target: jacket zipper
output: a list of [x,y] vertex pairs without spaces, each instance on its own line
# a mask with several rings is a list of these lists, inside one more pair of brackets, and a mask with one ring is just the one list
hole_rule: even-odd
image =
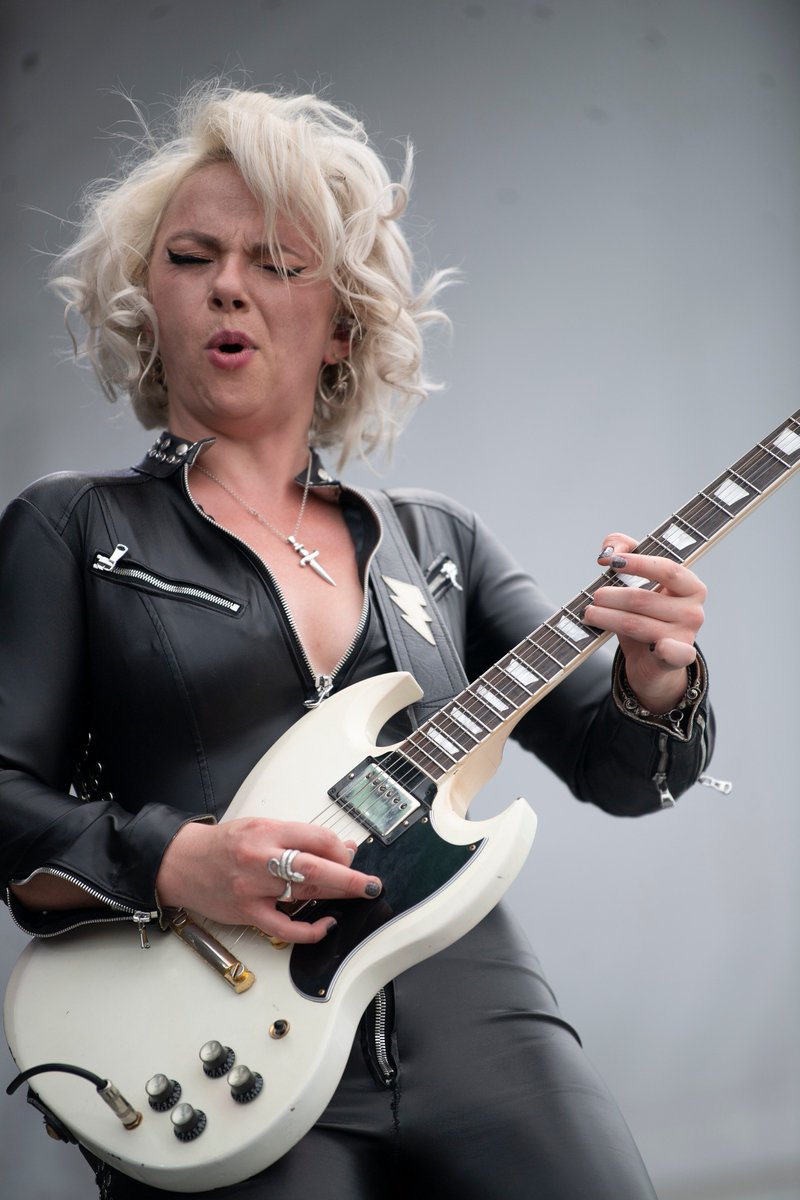
[[669,738],[668,734],[662,730],[658,736],[659,757],[652,780],[658,791],[662,809],[674,806],[676,802],[670,791],[667,781],[667,770],[669,762],[669,752],[668,748]]
[[[142,949],[149,949],[147,925],[159,916],[156,910],[151,912],[131,908],[108,896],[67,872],[60,869],[43,867],[37,869],[24,879],[10,881],[17,885],[24,885],[37,876],[44,874],[55,876],[76,886],[100,902],[120,911],[124,915],[82,920],[52,933],[35,934],[37,939],[52,938],[85,925],[115,923],[122,921],[131,921],[136,925],[139,935]],[[13,909],[13,897],[9,886],[6,891],[8,907],[13,920],[17,927],[31,937],[30,931],[24,928],[16,918]]]
[[285,619],[303,659],[316,692],[316,698],[304,701],[304,706],[309,709],[318,707],[332,692],[336,677],[359,641],[367,622],[369,610],[369,574],[373,559],[382,541],[383,531],[379,515],[365,495],[357,489],[348,487],[348,491],[358,496],[373,515],[378,529],[378,537],[366,565],[364,576],[364,596],[360,620],[352,640],[344,654],[329,675],[315,671],[298,631],[285,597],[275,577],[265,561],[249,545],[246,541],[207,515],[193,498],[188,484],[189,464],[183,463],[183,482],[184,492],[195,510],[203,519],[226,534],[258,558],[279,600]]
[[382,987],[376,994],[373,1001],[374,1007],[374,1018],[371,1030],[372,1038],[372,1044],[375,1054],[375,1059],[386,1086],[392,1083],[396,1075],[396,1068],[389,1058],[387,1047],[387,1004],[386,989]]
[[97,552],[91,567],[97,571],[111,573],[121,577],[136,579],[170,595],[184,595],[214,604],[235,613],[240,611],[241,604],[202,588],[191,585],[174,584],[142,568],[124,565],[120,566],[120,561],[128,552],[128,547],[118,543],[109,556]]

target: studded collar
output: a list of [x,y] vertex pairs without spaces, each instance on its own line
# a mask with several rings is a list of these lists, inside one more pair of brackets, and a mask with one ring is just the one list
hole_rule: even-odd
[[[181,438],[166,430],[158,436],[141,461],[133,468],[141,473],[160,478],[165,478],[172,475],[185,465],[191,466],[204,446],[212,444],[217,439],[210,437],[192,442]],[[339,483],[323,466],[316,450],[312,450],[312,464],[310,484],[313,487],[338,487]],[[306,480],[305,468],[296,478],[296,482],[303,486]]]

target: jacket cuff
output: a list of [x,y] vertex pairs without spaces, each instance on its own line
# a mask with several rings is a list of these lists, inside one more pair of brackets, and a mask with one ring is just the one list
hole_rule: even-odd
[[612,673],[612,695],[617,708],[627,717],[637,723],[660,730],[681,741],[689,741],[694,731],[695,717],[705,700],[708,689],[708,672],[706,663],[698,648],[696,659],[687,669],[687,686],[683,696],[677,705],[667,713],[655,714],[644,708],[631,688],[627,678],[624,655],[619,647],[615,656]]

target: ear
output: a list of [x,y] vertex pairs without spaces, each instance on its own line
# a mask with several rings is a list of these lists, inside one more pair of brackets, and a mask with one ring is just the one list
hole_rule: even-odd
[[340,316],[335,319],[334,326],[322,361],[329,365],[337,363],[347,357],[351,350],[353,331],[353,318]]

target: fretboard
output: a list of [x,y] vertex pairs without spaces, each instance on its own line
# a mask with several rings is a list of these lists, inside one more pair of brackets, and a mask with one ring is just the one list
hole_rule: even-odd
[[[611,636],[584,623],[581,616],[600,586],[633,586],[653,590],[658,584],[610,569],[599,576],[421,726],[396,749],[434,780],[438,780],[502,726],[512,725]],[[634,548],[636,553],[669,558],[686,566],[698,558],[800,467],[800,413],[799,409],[659,526]]]

